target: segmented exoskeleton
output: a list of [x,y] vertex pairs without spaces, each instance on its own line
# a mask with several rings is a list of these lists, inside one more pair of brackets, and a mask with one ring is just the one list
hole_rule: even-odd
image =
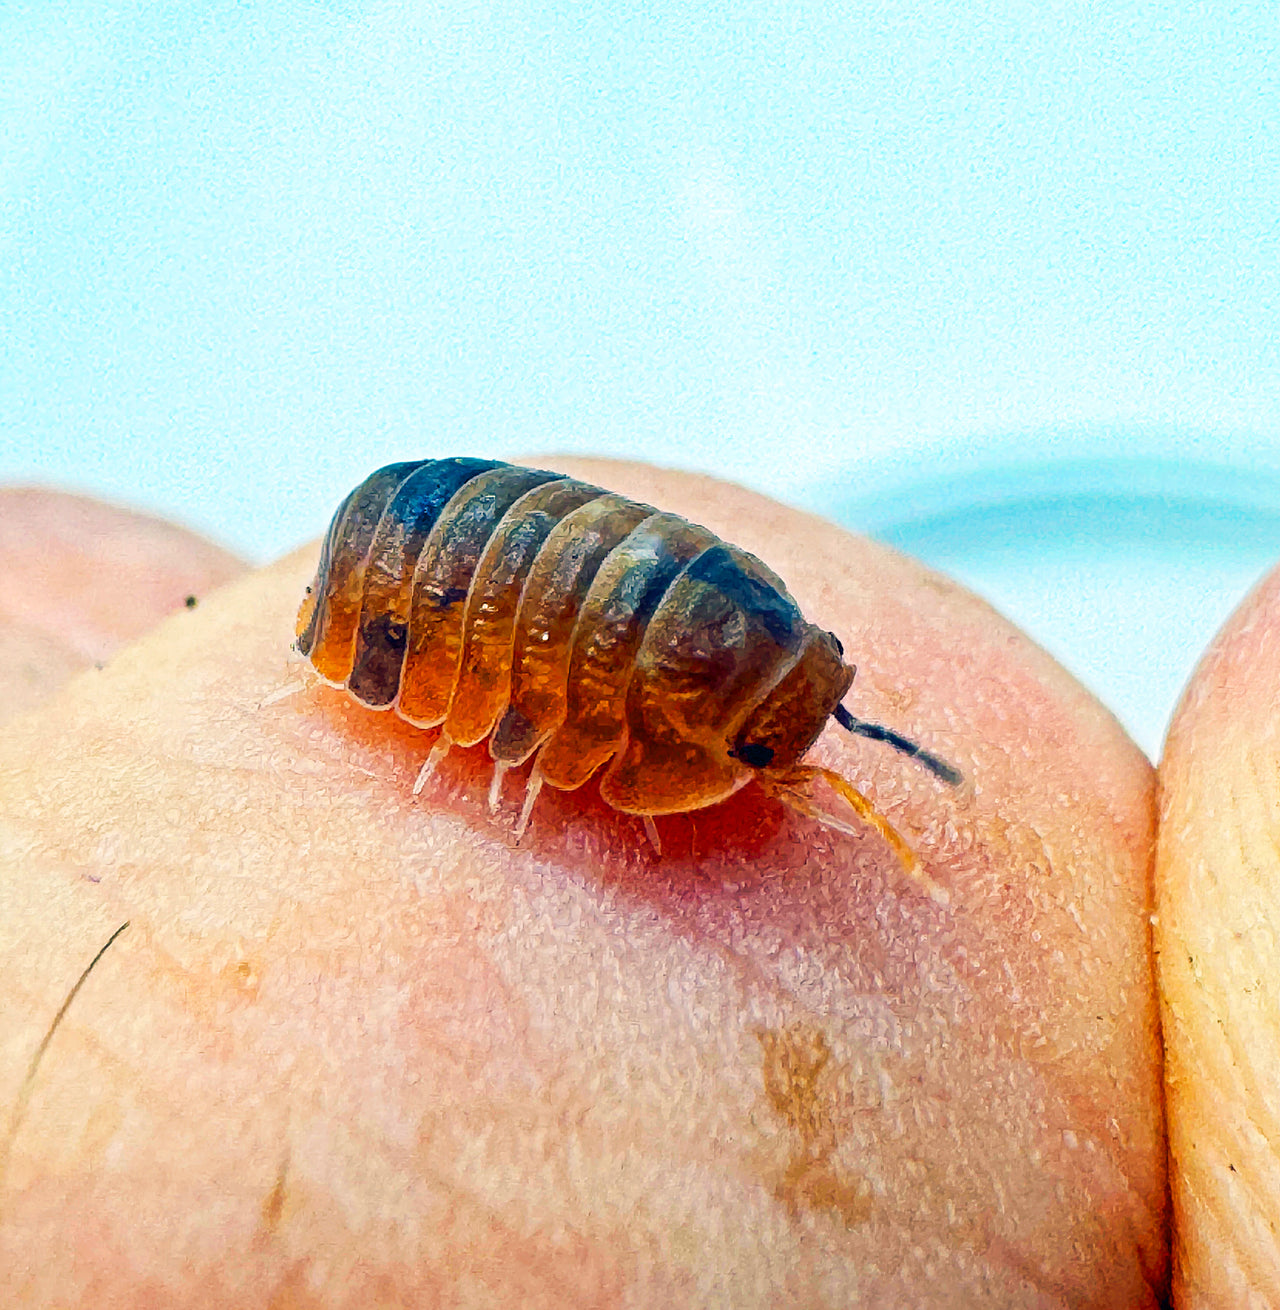
[[723,800],[752,778],[795,808],[843,831],[853,831],[814,807],[814,782],[823,778],[914,867],[914,856],[891,826],[845,778],[801,761],[833,714],[846,729],[893,744],[952,784],[960,777],[949,765],[888,729],[854,719],[840,704],[855,675],[836,637],[806,621],[779,578],[759,560],[694,523],[563,475],[479,459],[455,458],[392,464],[376,471],[342,501],[325,539],[316,578],[298,615],[298,647],[322,677],[372,709],[391,709],[414,726],[443,728],[423,777],[451,745],[472,746],[487,739],[496,768],[491,799],[496,806],[504,772],[536,756],[520,824],[522,831],[541,785],[572,791],[600,772],[600,795],[615,809],[643,817],[656,846],[652,816],[694,810]]

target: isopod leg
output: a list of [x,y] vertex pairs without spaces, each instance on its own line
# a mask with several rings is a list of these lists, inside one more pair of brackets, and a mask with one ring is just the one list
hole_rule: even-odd
[[448,753],[452,746],[452,741],[442,732],[422,766],[413,786],[413,792],[415,796],[420,794],[440,764]]
[[488,798],[488,805],[491,813],[496,813],[500,805],[502,789],[508,766],[500,762],[495,762]]
[[647,814],[642,816],[645,832],[656,854],[661,857],[662,849],[656,824],[652,815]]
[[320,680],[308,664],[302,671],[298,677],[280,686],[260,700],[257,707],[260,710],[280,702],[309,689],[318,683]]
[[543,779],[535,765],[529,781],[520,815],[515,830],[515,840],[517,844],[522,838],[526,828],[534,805],[543,786]]
[[834,830],[857,836],[856,830],[820,809],[815,803],[812,794],[814,783],[820,778],[848,803],[862,822],[874,829],[894,851],[905,873],[940,904],[947,904],[950,899],[946,889],[934,882],[923,869],[915,852],[883,815],[878,812],[870,801],[840,774],[820,766],[801,766],[779,777],[762,781],[770,791],[791,808]]

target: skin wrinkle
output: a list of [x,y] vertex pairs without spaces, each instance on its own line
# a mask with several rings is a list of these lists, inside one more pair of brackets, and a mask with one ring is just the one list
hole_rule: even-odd
[[[1270,1133],[1259,1119],[1259,1112],[1267,1107],[1267,1099],[1263,1092],[1263,1084],[1250,1053],[1256,1049],[1255,1044],[1241,1035],[1233,1038],[1225,1017],[1219,1012],[1217,1022],[1232,1068],[1237,1072],[1243,1087],[1243,1094],[1239,1099],[1248,1127],[1252,1128],[1256,1136],[1255,1149],[1258,1144],[1270,1144],[1278,1139],[1274,1128]],[[1241,837],[1241,868],[1247,873],[1254,888],[1261,892],[1260,866],[1248,858],[1249,845],[1244,839],[1249,830],[1248,823],[1240,823],[1234,827]],[[1223,1009],[1230,1010],[1231,994],[1218,992],[1218,1002]],[[1236,943],[1235,950],[1242,956],[1241,935],[1238,931],[1234,935]],[[1233,795],[1233,806],[1239,814],[1239,799]],[[1266,1207],[1260,1204],[1257,1209],[1260,1214]],[[1271,1148],[1271,1155],[1277,1155],[1275,1148]],[[1239,1188],[1243,1179],[1234,1184]]]

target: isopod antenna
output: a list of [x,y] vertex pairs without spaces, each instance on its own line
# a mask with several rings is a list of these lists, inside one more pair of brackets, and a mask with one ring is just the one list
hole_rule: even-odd
[[902,753],[917,760],[938,777],[952,786],[959,786],[963,781],[963,775],[948,763],[905,737],[886,727],[857,719],[842,705],[837,705],[832,715],[840,725],[851,733],[886,743]]

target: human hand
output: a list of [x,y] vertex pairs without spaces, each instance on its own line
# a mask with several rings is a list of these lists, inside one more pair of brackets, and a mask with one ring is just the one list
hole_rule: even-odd
[[[731,486],[636,466],[560,460],[554,466],[695,519],[762,557],[783,576],[808,617],[837,633],[860,670],[849,705],[923,742],[962,768],[970,785],[957,793],[887,749],[830,730],[817,757],[857,779],[951,895],[944,907],[920,890],[873,831],[859,841],[829,833],[748,788],[717,809],[661,820],[664,856],[653,855],[638,823],[583,793],[543,795],[524,841],[512,844],[513,812],[489,816],[485,752],[454,753],[420,799],[411,786],[430,737],[321,686],[274,698],[299,673],[286,654],[314,548],[251,575],[181,613],[11,726],[0,752],[0,993],[6,996],[0,1104],[13,1107],[0,1182],[0,1267],[17,1271],[16,1305],[326,1305],[1156,1305],[1166,1279],[1167,1246],[1160,1054],[1148,940],[1153,771],[1106,711],[986,605],[897,554]],[[126,921],[51,1033],[51,1024],[86,965]]]

